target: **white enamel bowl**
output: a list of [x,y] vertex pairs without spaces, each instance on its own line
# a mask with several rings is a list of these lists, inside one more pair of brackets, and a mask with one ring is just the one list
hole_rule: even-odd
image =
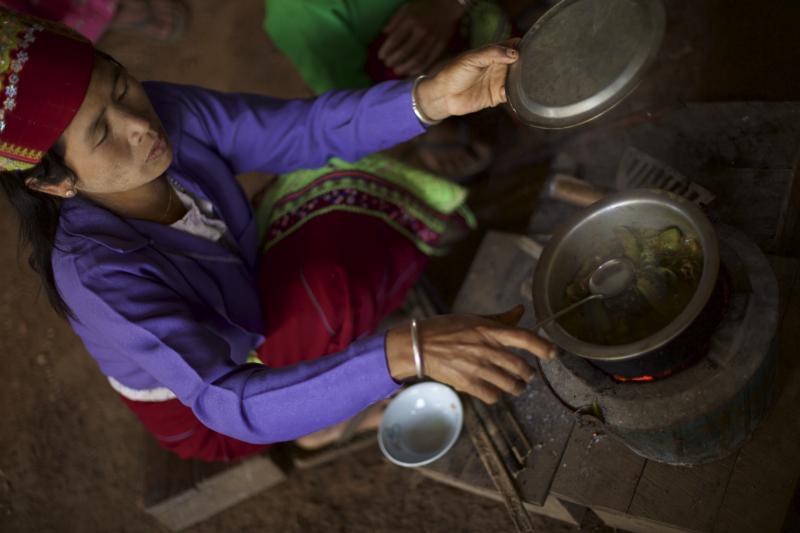
[[463,424],[463,408],[459,397],[451,388],[436,382],[424,382],[407,387],[391,401],[385,411],[378,432],[378,440],[381,451],[392,462],[403,467],[416,467],[428,464],[440,458],[451,448],[458,438]]

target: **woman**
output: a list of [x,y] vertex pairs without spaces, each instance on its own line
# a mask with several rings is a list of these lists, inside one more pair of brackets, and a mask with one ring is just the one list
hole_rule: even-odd
[[194,87],[137,82],[123,67],[62,26],[40,22],[2,10],[2,39],[8,54],[0,64],[4,91],[0,125],[0,181],[19,215],[22,240],[31,244],[31,262],[56,310],[66,316],[110,383],[163,446],[183,456],[211,460],[238,458],[261,450],[269,443],[292,440],[340,423],[396,391],[402,381],[421,373],[490,402],[504,392],[519,393],[534,373],[528,363],[505,348],[514,346],[547,357],[551,347],[532,333],[506,325],[517,311],[496,320],[474,316],[438,316],[420,325],[422,360],[413,358],[410,328],[405,326],[372,336],[377,322],[400,303],[425,264],[424,250],[434,246],[445,221],[463,199],[454,186],[425,175],[400,179],[385,167],[385,178],[335,159],[326,174],[303,173],[284,178],[267,193],[260,247],[255,217],[233,176],[251,170],[283,172],[302,167],[319,167],[335,156],[353,160],[422,133],[424,122],[473,111],[502,102],[505,70],[517,53],[501,44],[468,54],[418,85],[391,81],[361,92],[331,92],[311,101],[283,101],[261,96],[217,93]]

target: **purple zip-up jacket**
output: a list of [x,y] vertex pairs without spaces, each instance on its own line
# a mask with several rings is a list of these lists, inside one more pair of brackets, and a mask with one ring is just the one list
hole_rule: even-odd
[[216,243],[158,223],[122,218],[77,196],[64,202],[52,261],[57,287],[76,318],[70,323],[104,374],[134,391],[167,388],[210,429],[254,444],[290,440],[344,420],[399,388],[387,369],[383,335],[354,342],[346,351],[280,370],[245,362],[249,352],[262,342],[262,314],[256,286],[257,236],[253,212],[234,175],[249,171],[281,173],[300,168],[317,168],[334,156],[352,160],[402,142],[424,131],[413,112],[409,83],[387,82],[363,91],[333,91],[311,100],[280,100],[263,96],[218,93],[195,87],[149,82],[144,85],[172,143],[175,158],[167,173],[189,191],[212,204],[240,248],[238,254]]

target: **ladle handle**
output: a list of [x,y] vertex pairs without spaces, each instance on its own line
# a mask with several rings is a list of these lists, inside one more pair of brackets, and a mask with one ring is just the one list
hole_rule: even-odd
[[593,294],[567,307],[544,319],[536,323],[532,328],[535,333],[544,325],[560,317],[576,308],[581,306],[589,301],[603,297],[603,294]]

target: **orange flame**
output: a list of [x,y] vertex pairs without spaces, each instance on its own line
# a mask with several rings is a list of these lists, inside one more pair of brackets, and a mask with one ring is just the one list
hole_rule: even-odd
[[654,381],[655,377],[650,375],[646,375],[634,377],[628,377],[617,375],[613,375],[614,379],[621,382],[647,382]]

